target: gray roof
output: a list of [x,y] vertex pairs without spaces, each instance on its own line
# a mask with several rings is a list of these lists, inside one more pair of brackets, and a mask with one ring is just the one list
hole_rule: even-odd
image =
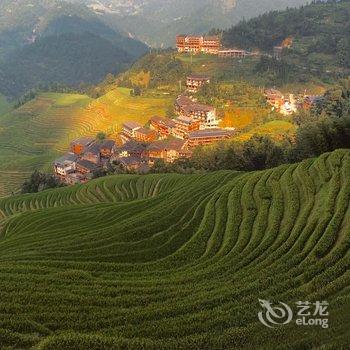
[[87,160],[82,159],[77,162],[77,165],[81,166],[91,171],[97,170],[99,167],[94,163]]
[[95,154],[93,155],[98,155],[100,154],[101,144],[98,144],[96,143],[90,146],[86,149],[85,154],[88,153]]
[[141,164],[141,158],[135,157],[125,157],[127,158],[123,158],[119,160],[121,164],[123,164],[125,166],[136,165]]
[[116,142],[113,140],[104,140],[100,147],[100,149],[102,148],[112,150],[115,145]]
[[74,145],[80,144],[84,146],[87,146],[94,142],[96,140],[92,137],[82,137],[78,139],[73,141],[71,144]]
[[186,124],[190,124],[194,122],[194,119],[192,117],[182,116],[183,115],[179,116],[179,117],[175,119],[175,123],[176,122],[178,121]]
[[182,150],[185,144],[185,142],[184,140],[174,139],[166,139],[168,140],[157,141],[150,144],[147,148],[148,151],[155,151],[170,150],[174,150],[178,151]]
[[162,124],[169,127],[173,127],[175,124],[173,120],[169,118],[157,116],[155,116],[151,118],[151,123],[152,121],[156,123]]
[[125,127],[129,129],[134,129],[141,128],[142,126],[141,124],[133,121],[127,121],[123,123],[123,127]]
[[124,152],[122,151],[131,152],[136,152],[140,153],[145,150],[146,146],[143,144],[133,140],[131,140],[127,142],[122,146],[117,148],[118,152]]
[[75,162],[79,159],[78,158],[74,153],[68,152],[70,153],[67,153],[61,157],[55,160],[54,163],[56,165],[64,165],[64,163],[69,162]]
[[153,134],[156,132],[153,130],[151,130],[147,128],[143,127],[141,128],[140,128],[136,131],[139,133],[143,133],[141,134],[148,135]]
[[195,131],[189,133],[189,138],[198,138],[217,137],[229,137],[233,135],[234,133],[234,131],[233,130],[229,130],[223,129],[217,128],[219,129],[211,129]]

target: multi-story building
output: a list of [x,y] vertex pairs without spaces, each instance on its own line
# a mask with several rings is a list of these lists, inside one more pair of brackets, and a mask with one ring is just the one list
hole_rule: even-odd
[[54,165],[54,171],[57,176],[62,177],[62,178],[75,171],[76,167],[76,163],[78,159],[77,155],[73,153],[68,153],[63,156],[55,160]]
[[76,140],[71,143],[71,152],[72,152],[77,155],[80,155],[85,152],[86,149],[92,145],[95,141],[95,139],[91,137],[83,137]]
[[188,75],[186,82],[187,90],[190,92],[194,93],[198,92],[201,87],[206,84],[209,84],[210,82],[210,78],[209,76],[197,75],[193,74],[189,76]]
[[244,58],[248,55],[247,51],[238,49],[223,49],[218,51],[218,56],[222,58],[228,57],[233,58]]
[[189,133],[193,131],[199,130],[201,125],[201,122],[190,116],[180,115],[179,117],[174,120],[175,124],[175,126],[173,130],[173,135],[178,138],[182,139],[186,138]]
[[175,126],[175,122],[172,119],[163,117],[155,116],[153,117],[152,117],[150,121],[150,125],[151,129],[155,130],[160,136],[160,138],[166,138],[173,133],[172,132],[172,131]]
[[142,125],[136,122],[130,121],[123,123],[122,127],[122,131],[120,135],[123,142],[123,143],[127,142],[132,139],[135,139],[135,134],[138,129],[142,128]]
[[234,134],[234,130],[229,130],[217,128],[218,129],[204,130],[196,131],[189,133],[186,143],[186,145],[190,148],[191,148],[203,145],[209,145],[215,143],[219,141],[230,139]]
[[219,36],[205,36],[204,38],[203,36],[202,52],[209,54],[218,54],[219,50],[221,46],[221,42]]
[[175,109],[176,113],[183,116],[190,117],[196,120],[200,121],[200,129],[204,129],[217,128],[219,123],[216,114],[216,109],[212,106],[201,104],[193,101],[188,97],[181,95],[176,100],[175,105]]
[[146,128],[143,127],[136,130],[135,129],[135,134],[134,138],[136,141],[143,142],[152,142],[156,140],[157,138],[157,133],[153,130]]
[[150,144],[147,148],[145,153],[150,163],[154,163],[154,160],[161,159],[168,163],[172,163],[176,160],[180,158],[184,158],[189,157],[191,153],[186,149],[185,145],[186,145],[185,141],[181,140],[171,139],[167,139],[169,140],[164,140],[155,142]]
[[183,53],[200,53],[217,54],[221,46],[221,42],[219,36],[203,36],[183,35],[179,35],[176,37],[176,41],[178,52]]

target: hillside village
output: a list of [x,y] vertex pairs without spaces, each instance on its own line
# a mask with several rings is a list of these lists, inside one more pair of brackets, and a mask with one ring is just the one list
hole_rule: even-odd
[[[211,77],[206,75],[191,74],[186,77],[186,91],[176,98],[173,108],[176,118],[152,116],[146,126],[134,121],[127,121],[123,123],[118,139],[104,139],[100,140],[89,137],[84,137],[72,142],[68,153],[54,161],[54,174],[64,183],[68,185],[87,182],[110,165],[118,166],[125,171],[135,171],[139,173],[147,173],[158,160],[168,163],[172,163],[176,160],[190,158],[195,148],[199,146],[207,146],[233,137],[238,131],[231,127],[220,128],[220,119],[214,106],[203,104],[198,102],[196,95],[204,85],[211,84]],[[180,35],[176,37],[177,49],[179,53],[204,54],[242,59],[250,55],[260,55],[235,48],[222,48],[220,38],[216,36],[207,37]],[[272,87],[264,91],[264,95],[272,110],[286,116],[291,115],[300,109],[310,109],[322,100],[322,96],[295,96],[291,94],[286,95]],[[279,58],[283,52],[283,47],[274,47],[274,57]]]

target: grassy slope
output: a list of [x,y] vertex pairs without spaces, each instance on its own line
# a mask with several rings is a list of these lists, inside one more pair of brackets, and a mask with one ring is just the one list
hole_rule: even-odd
[[[291,349],[348,348],[349,310],[350,181],[350,152],[341,150],[302,163],[254,173],[221,172],[204,175],[175,175],[117,176],[95,180],[86,185],[1,200],[0,277],[1,303],[0,338],[2,346],[42,349],[201,349]],[[292,324],[269,330],[257,322],[258,298],[288,302],[291,306],[298,300],[327,300],[330,304],[330,328],[300,327]]]
[[168,98],[131,98],[128,89],[117,89],[96,100],[92,100],[86,96],[74,94],[62,94],[46,93],[16,110],[6,114],[0,114],[0,197],[16,191],[25,178],[35,169],[49,169],[52,161],[59,155],[66,151],[70,142],[79,136],[94,135],[99,131],[105,131],[113,137],[120,128],[123,121],[128,120],[136,120],[144,124],[155,114],[164,115],[172,101]]

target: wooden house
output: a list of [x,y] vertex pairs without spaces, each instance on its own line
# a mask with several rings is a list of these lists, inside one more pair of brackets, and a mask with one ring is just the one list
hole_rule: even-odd
[[150,128],[156,131],[160,137],[161,138],[166,138],[170,135],[171,135],[175,126],[175,122],[172,119],[163,117],[161,117],[155,116],[151,118],[150,123]]
[[219,50],[221,46],[221,41],[219,36],[204,36],[202,45],[201,50],[203,53],[212,54],[218,54]]
[[76,168],[76,163],[78,159],[77,155],[71,152],[70,152],[59,158],[54,161],[54,171],[57,176],[61,177],[65,177],[70,173],[74,172]]
[[146,152],[147,157],[150,163],[154,163],[155,159],[161,159],[168,163],[172,163],[177,159],[185,157],[188,157],[190,153],[188,151],[185,146],[186,146],[186,142],[182,140],[172,139],[159,141],[152,143],[147,147]]
[[92,174],[99,169],[99,166],[96,164],[88,160],[83,159],[79,160],[78,160],[76,164],[76,171],[84,175],[91,174]]
[[132,121],[129,121],[124,123],[123,122],[121,134],[120,135],[123,142],[124,143],[132,139],[135,139],[135,134],[138,129],[142,128],[142,125],[136,122]]
[[120,147],[115,147],[114,154],[115,158],[126,158],[128,157],[141,158],[147,146],[143,143],[138,142],[134,140],[131,140],[126,143]]
[[245,58],[248,54],[246,50],[236,49],[222,49],[218,51],[218,56],[222,58],[228,58],[226,57],[233,58]]
[[113,155],[116,142],[113,140],[104,140],[100,146],[100,157],[103,158],[109,158]]
[[234,134],[234,130],[230,130],[222,129],[218,128],[218,129],[203,130],[191,132],[188,136],[186,143],[186,145],[190,148],[191,148],[204,145],[209,145],[215,143],[219,141],[230,139]]
[[97,143],[95,143],[86,149],[81,158],[84,160],[86,160],[98,165],[101,163],[101,144]]
[[192,74],[187,77],[186,82],[187,90],[190,92],[194,93],[198,92],[201,87],[206,84],[209,84],[210,82],[210,77],[201,75]]
[[196,54],[198,53],[217,54],[221,46],[221,41],[219,36],[201,36],[181,34],[176,37],[176,43],[178,52],[183,53],[192,53]]
[[217,120],[216,109],[212,106],[202,104],[192,101],[188,96],[181,95],[176,99],[175,104],[175,110],[177,114],[192,118],[196,120],[200,121],[200,128],[203,129],[217,128],[220,120]]
[[175,124],[175,126],[173,130],[173,135],[178,138],[182,139],[186,138],[186,137],[190,132],[195,131],[200,129],[201,123],[200,121],[196,119],[191,116],[189,117],[184,115],[180,115],[179,117],[174,120]]
[[91,137],[83,137],[76,140],[71,143],[71,152],[77,155],[80,155],[85,152],[86,149],[92,145],[95,141],[95,139]]
[[156,140],[157,138],[157,133],[153,130],[146,128],[142,127],[135,130],[134,134],[134,138],[136,141],[143,142],[152,142]]

